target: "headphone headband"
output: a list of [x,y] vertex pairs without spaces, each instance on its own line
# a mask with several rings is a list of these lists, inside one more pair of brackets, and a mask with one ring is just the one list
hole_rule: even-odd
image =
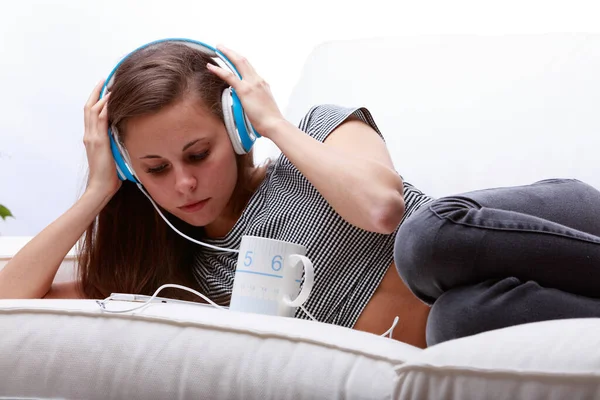
[[[237,154],[245,154],[249,152],[259,135],[255,130],[243,110],[242,103],[233,88],[229,87],[222,93],[222,106],[226,129],[230,137],[234,149]],[[112,70],[105,81],[100,94],[100,99],[105,96],[114,83],[115,75],[122,63],[135,53],[145,48],[164,42],[180,43],[192,48],[218,60],[228,69],[242,79],[241,75],[229,59],[217,49],[203,42],[184,38],[167,38],[153,41],[140,46],[122,58]],[[111,143],[111,148],[120,180],[129,180],[136,183],[140,183],[130,165],[128,154],[117,137],[118,133],[113,127],[109,127],[108,132]]]
[[171,42],[180,43],[199,51],[211,57],[220,59],[227,67],[231,72],[235,74],[241,79],[241,75],[234,66],[232,62],[222,53],[214,47],[202,42],[190,39],[182,38],[166,38],[164,39],[159,39],[140,46],[129,53],[120,60],[109,74],[103,86],[100,96],[101,99],[110,88],[114,82],[115,73],[121,65],[128,57],[141,50],[163,42]]

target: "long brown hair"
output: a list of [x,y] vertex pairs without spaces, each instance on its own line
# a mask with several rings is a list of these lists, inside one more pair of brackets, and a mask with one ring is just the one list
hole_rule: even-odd
[[[125,181],[117,192],[86,231],[80,242],[78,257],[78,273],[82,294],[88,298],[105,298],[112,292],[151,294],[161,285],[167,283],[177,283],[198,289],[192,267],[195,255],[200,251],[199,246],[176,234],[159,216],[149,201],[133,182]],[[183,44],[171,42],[162,42],[140,50],[128,57],[117,69],[108,104],[109,124],[118,130],[120,142],[127,133],[126,123],[130,118],[155,112],[189,95],[195,95],[215,115],[222,120],[221,93],[228,85],[205,68],[207,63],[216,64],[210,57],[199,51]],[[232,199],[236,212],[240,212],[253,190],[250,184],[255,170],[251,153],[237,157],[238,171],[238,180]],[[171,222],[186,234],[198,237],[203,229],[195,228],[165,212]],[[166,290],[159,295],[190,299],[188,292]]]

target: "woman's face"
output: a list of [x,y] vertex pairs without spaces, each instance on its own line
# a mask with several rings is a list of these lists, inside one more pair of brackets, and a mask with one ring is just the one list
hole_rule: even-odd
[[162,207],[180,219],[194,226],[206,226],[214,222],[226,209],[236,185],[237,179],[237,169],[236,156],[224,125],[221,120],[209,112],[199,100],[187,95],[184,99],[165,108],[156,113],[133,118],[127,121],[125,128],[127,133],[124,142],[130,157],[133,169],[142,184],[154,200]]

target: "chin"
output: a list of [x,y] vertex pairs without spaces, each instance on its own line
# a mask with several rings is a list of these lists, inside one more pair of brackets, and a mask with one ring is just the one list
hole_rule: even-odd
[[183,214],[185,215],[177,214],[176,217],[178,218],[189,225],[196,227],[203,227],[209,224],[214,221],[215,218],[208,218],[205,216],[197,215]]
[[210,224],[216,220],[219,214],[210,204],[209,207],[206,207],[201,210],[191,213],[187,213],[180,210],[173,214],[179,219],[188,224],[195,227],[203,227]]

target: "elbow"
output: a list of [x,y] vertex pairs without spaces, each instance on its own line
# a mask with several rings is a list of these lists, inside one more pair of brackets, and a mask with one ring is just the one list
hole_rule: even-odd
[[378,206],[374,208],[372,218],[374,226],[373,230],[377,233],[386,234],[390,234],[394,232],[399,225],[404,215],[405,209],[405,202],[402,193],[395,191],[389,197]]

